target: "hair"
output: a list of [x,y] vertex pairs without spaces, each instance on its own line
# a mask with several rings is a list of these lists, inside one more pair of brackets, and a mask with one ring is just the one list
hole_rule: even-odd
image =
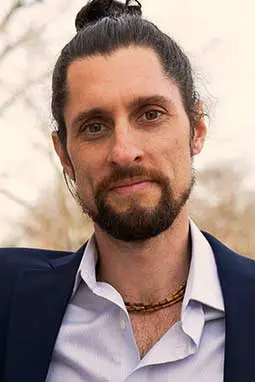
[[174,80],[179,89],[182,99],[183,105],[190,122],[192,136],[194,132],[194,126],[196,122],[201,116],[201,112],[198,107],[199,96],[195,89],[194,81],[190,61],[179,45],[171,38],[160,30],[151,22],[142,17],[141,4],[136,0],[134,5],[128,0],[124,4],[118,1],[110,0],[92,0],[87,3],[78,13],[75,20],[76,34],[67,45],[63,48],[54,68],[52,82],[52,113],[57,125],[57,131],[62,145],[66,146],[66,127],[64,117],[64,110],[68,97],[67,72],[70,65],[74,60],[88,57],[99,54],[104,55],[108,55],[123,47],[127,47],[132,45],[151,48],[158,56],[163,69],[168,77]]

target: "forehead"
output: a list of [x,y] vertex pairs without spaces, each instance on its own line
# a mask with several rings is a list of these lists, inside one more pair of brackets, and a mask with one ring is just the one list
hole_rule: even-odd
[[108,55],[97,55],[75,60],[69,67],[67,75],[68,99],[65,112],[65,115],[74,114],[83,108],[100,107],[112,108],[119,103],[128,104],[132,98],[137,97],[151,96],[157,94],[162,96],[171,97],[172,100],[180,100],[179,91],[173,80],[170,79],[164,72],[157,54],[151,48],[130,46],[132,47],[122,48]]

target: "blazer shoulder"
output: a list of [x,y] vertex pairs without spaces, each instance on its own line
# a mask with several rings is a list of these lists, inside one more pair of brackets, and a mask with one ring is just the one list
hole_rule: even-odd
[[21,270],[24,268],[32,268],[47,269],[51,268],[51,260],[59,258],[70,255],[72,252],[52,250],[41,249],[27,248],[16,248],[8,247],[6,248],[0,248],[0,271],[11,270]]

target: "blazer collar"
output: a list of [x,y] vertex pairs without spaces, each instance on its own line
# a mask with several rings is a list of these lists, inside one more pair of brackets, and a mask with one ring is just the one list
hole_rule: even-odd
[[7,335],[6,355],[5,372],[3,382],[23,381],[30,382],[44,382],[46,377],[53,349],[66,307],[70,298],[76,273],[80,263],[84,250],[84,245],[75,254],[71,253],[59,259],[49,260],[50,269],[29,269],[22,271],[18,278],[14,288],[10,310],[9,323]]
[[214,253],[223,295],[225,308],[226,326],[225,356],[224,375],[224,382],[239,382],[241,381],[250,382],[254,381],[255,369],[255,363],[253,359],[255,336],[254,324],[255,320],[255,306],[254,302],[255,292],[255,263],[253,260],[240,256],[229,249],[222,244],[216,239],[207,233],[204,233],[212,248]]

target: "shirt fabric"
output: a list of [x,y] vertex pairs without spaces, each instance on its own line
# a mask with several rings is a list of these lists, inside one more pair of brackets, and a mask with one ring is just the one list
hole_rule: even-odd
[[223,382],[225,332],[225,319],[223,299],[214,257],[212,250],[208,242],[194,223],[190,220],[190,227],[192,247],[191,261],[187,284],[181,311],[181,317],[141,359],[134,338],[129,316],[122,297],[110,284],[96,281],[95,269],[98,256],[94,236],[89,241],[76,276],[72,297],[67,307],[56,342],[46,382],[82,382],[86,381],[147,382],[169,381],[178,382]]

